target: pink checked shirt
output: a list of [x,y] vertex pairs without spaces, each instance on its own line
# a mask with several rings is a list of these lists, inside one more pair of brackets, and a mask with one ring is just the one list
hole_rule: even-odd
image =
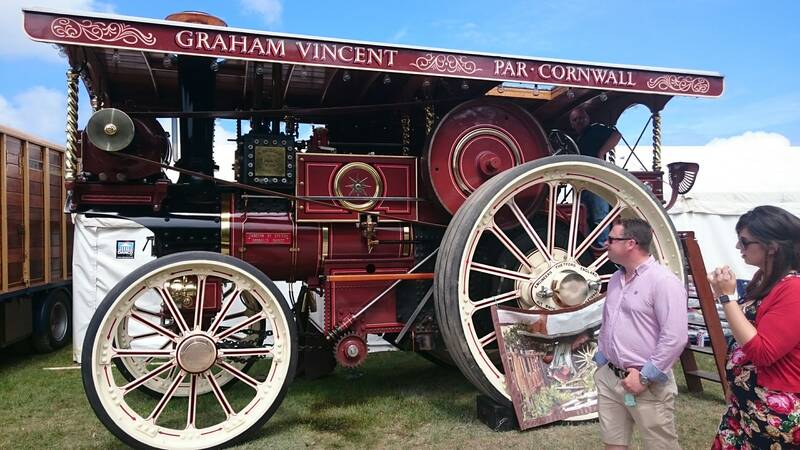
[[637,267],[632,279],[626,282],[624,267],[617,271],[609,281],[603,314],[602,327],[600,331],[598,353],[595,358],[598,365],[610,362],[621,369],[637,368],[651,380],[664,383],[668,379],[666,374],[685,348],[688,339],[687,294],[683,283],[667,268],[661,265],[652,257]]

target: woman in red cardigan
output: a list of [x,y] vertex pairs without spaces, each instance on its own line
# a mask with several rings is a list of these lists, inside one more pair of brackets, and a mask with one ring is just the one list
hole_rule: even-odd
[[728,350],[727,377],[731,390],[728,407],[723,415],[712,449],[776,449],[800,447],[800,276],[797,272],[800,268],[800,219],[781,208],[770,206],[759,206],[743,215],[736,224],[739,239],[737,245],[745,262],[758,268],[740,303],[736,301],[736,278],[729,267],[718,268],[708,276],[715,295],[724,308],[725,315],[735,339]]

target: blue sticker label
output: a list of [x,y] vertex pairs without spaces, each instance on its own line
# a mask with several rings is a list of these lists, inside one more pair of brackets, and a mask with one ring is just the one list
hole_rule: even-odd
[[116,241],[116,259],[133,259],[135,251],[135,241],[131,240],[123,240],[119,241]]

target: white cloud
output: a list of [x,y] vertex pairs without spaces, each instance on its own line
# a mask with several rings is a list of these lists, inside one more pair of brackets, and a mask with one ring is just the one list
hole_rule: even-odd
[[33,41],[24,33],[22,26],[22,8],[34,5],[38,7],[62,10],[81,11],[113,12],[113,8],[110,4],[94,0],[38,0],[34,1],[26,0],[3,0],[0,4],[0,42],[4,42],[0,49],[0,56],[15,57],[24,57],[42,59],[49,61],[58,62],[61,58],[54,46]]
[[408,32],[408,27],[403,27],[395,32],[388,40],[388,42],[398,42],[406,36],[407,36]]
[[245,12],[251,12],[261,15],[263,22],[270,26],[280,25],[283,9],[282,0],[241,0],[241,5]]
[[64,93],[41,86],[35,86],[16,95],[10,99],[0,96],[0,123],[26,132],[32,135],[41,137],[50,141],[63,145],[65,138],[66,97]]
[[214,157],[215,163],[219,168],[214,177],[229,181],[236,181],[234,175],[233,166],[235,159],[236,143],[229,140],[237,138],[235,132],[230,131],[223,127],[220,120],[215,122],[214,137]]
[[[668,163],[677,161],[694,162],[701,164],[698,176],[692,192],[784,192],[791,186],[796,190],[797,170],[800,165],[800,147],[792,146],[788,138],[780,134],[760,131],[748,131],[739,135],[727,138],[716,138],[702,146],[662,146],[662,168],[666,172]],[[652,146],[646,145],[638,147],[636,154],[649,168],[652,160]],[[617,163],[621,166],[625,159],[627,151],[617,146]],[[628,166],[628,170],[642,170],[638,163],[631,161]]]

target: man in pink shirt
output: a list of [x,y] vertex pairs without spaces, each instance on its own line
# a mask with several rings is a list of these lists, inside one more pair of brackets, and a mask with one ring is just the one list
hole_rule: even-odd
[[603,312],[603,318],[595,360],[599,366],[594,376],[598,392],[599,413],[602,438],[606,449],[625,449],[629,446],[634,423],[638,426],[646,449],[670,449],[679,448],[674,415],[674,400],[678,390],[671,368],[687,345],[687,294],[683,283],[667,268],[661,265],[651,256],[652,228],[642,219],[621,219],[614,224],[608,238],[608,258],[621,267],[609,281]]

